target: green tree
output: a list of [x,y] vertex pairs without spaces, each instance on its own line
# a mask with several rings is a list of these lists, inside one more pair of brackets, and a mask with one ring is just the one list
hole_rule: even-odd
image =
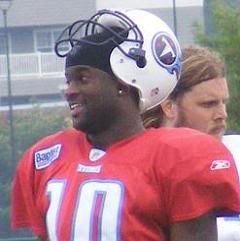
[[[49,135],[66,127],[70,126],[70,118],[68,117],[64,108],[58,108],[42,109],[36,106],[34,109],[17,112],[14,112],[14,121],[16,156],[16,160],[11,160],[10,132],[8,118],[8,113],[1,112],[0,123],[0,194],[0,238],[10,237],[14,234],[10,228],[9,209],[10,211],[10,196],[11,182],[14,175],[15,170],[18,161],[25,151],[34,143],[38,140],[45,136]],[[18,232],[17,234],[22,234],[26,234],[26,232]]]
[[226,62],[227,68],[227,78],[229,82],[230,92],[231,96],[230,101],[228,108],[229,118],[229,129],[240,130],[240,74],[240,70],[239,66],[240,60],[240,49],[239,45],[240,41],[240,2],[236,1],[232,1],[222,0],[208,0],[209,7],[212,23],[214,27],[212,32],[207,34],[206,35],[202,27],[196,24],[195,29],[196,42],[203,46],[207,46],[219,52],[224,58]]

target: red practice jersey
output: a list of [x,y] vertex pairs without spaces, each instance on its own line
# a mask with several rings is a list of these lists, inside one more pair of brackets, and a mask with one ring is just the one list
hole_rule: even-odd
[[172,223],[196,218],[213,209],[219,210],[219,215],[225,215],[240,211],[239,188],[239,181],[232,157],[223,144],[214,138],[193,130],[180,128],[174,129],[162,128],[158,129],[150,129],[140,134],[114,144],[104,151],[96,149],[89,144],[84,134],[73,130],[63,131],[43,139],[27,151],[18,165],[12,191],[12,228],[29,227],[37,235],[44,236],[45,240],[58,241],[96,241],[100,240],[105,241],[163,241],[167,240],[167,228]]

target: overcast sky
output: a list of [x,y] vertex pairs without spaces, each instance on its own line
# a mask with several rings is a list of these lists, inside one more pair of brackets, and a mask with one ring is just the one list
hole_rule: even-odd
[[[103,8],[127,8],[125,9],[132,8],[147,8],[166,7],[171,7],[173,4],[173,0],[126,0],[122,0],[118,1],[114,0],[97,0],[97,7],[98,9]],[[196,6],[203,5],[203,0],[175,0],[176,6],[191,6],[198,5]]]

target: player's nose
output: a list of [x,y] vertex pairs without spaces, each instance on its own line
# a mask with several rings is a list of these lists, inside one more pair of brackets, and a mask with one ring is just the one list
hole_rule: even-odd
[[67,101],[70,100],[77,95],[78,95],[78,91],[79,92],[75,84],[73,83],[75,82],[72,82],[68,83],[65,87],[64,92],[63,90],[64,96]]
[[228,116],[227,112],[227,108],[225,103],[220,103],[217,108],[216,110],[215,117],[217,119],[219,119],[226,120]]

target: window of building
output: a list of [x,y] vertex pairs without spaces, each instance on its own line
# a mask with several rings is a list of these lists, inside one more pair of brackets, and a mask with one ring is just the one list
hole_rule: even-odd
[[[55,43],[57,39],[62,31],[63,30],[49,29],[47,30],[39,30],[35,32],[35,45],[36,51],[43,52],[53,52],[54,50]],[[67,51],[69,48],[69,44],[66,42],[61,45],[61,50],[63,51]]]

